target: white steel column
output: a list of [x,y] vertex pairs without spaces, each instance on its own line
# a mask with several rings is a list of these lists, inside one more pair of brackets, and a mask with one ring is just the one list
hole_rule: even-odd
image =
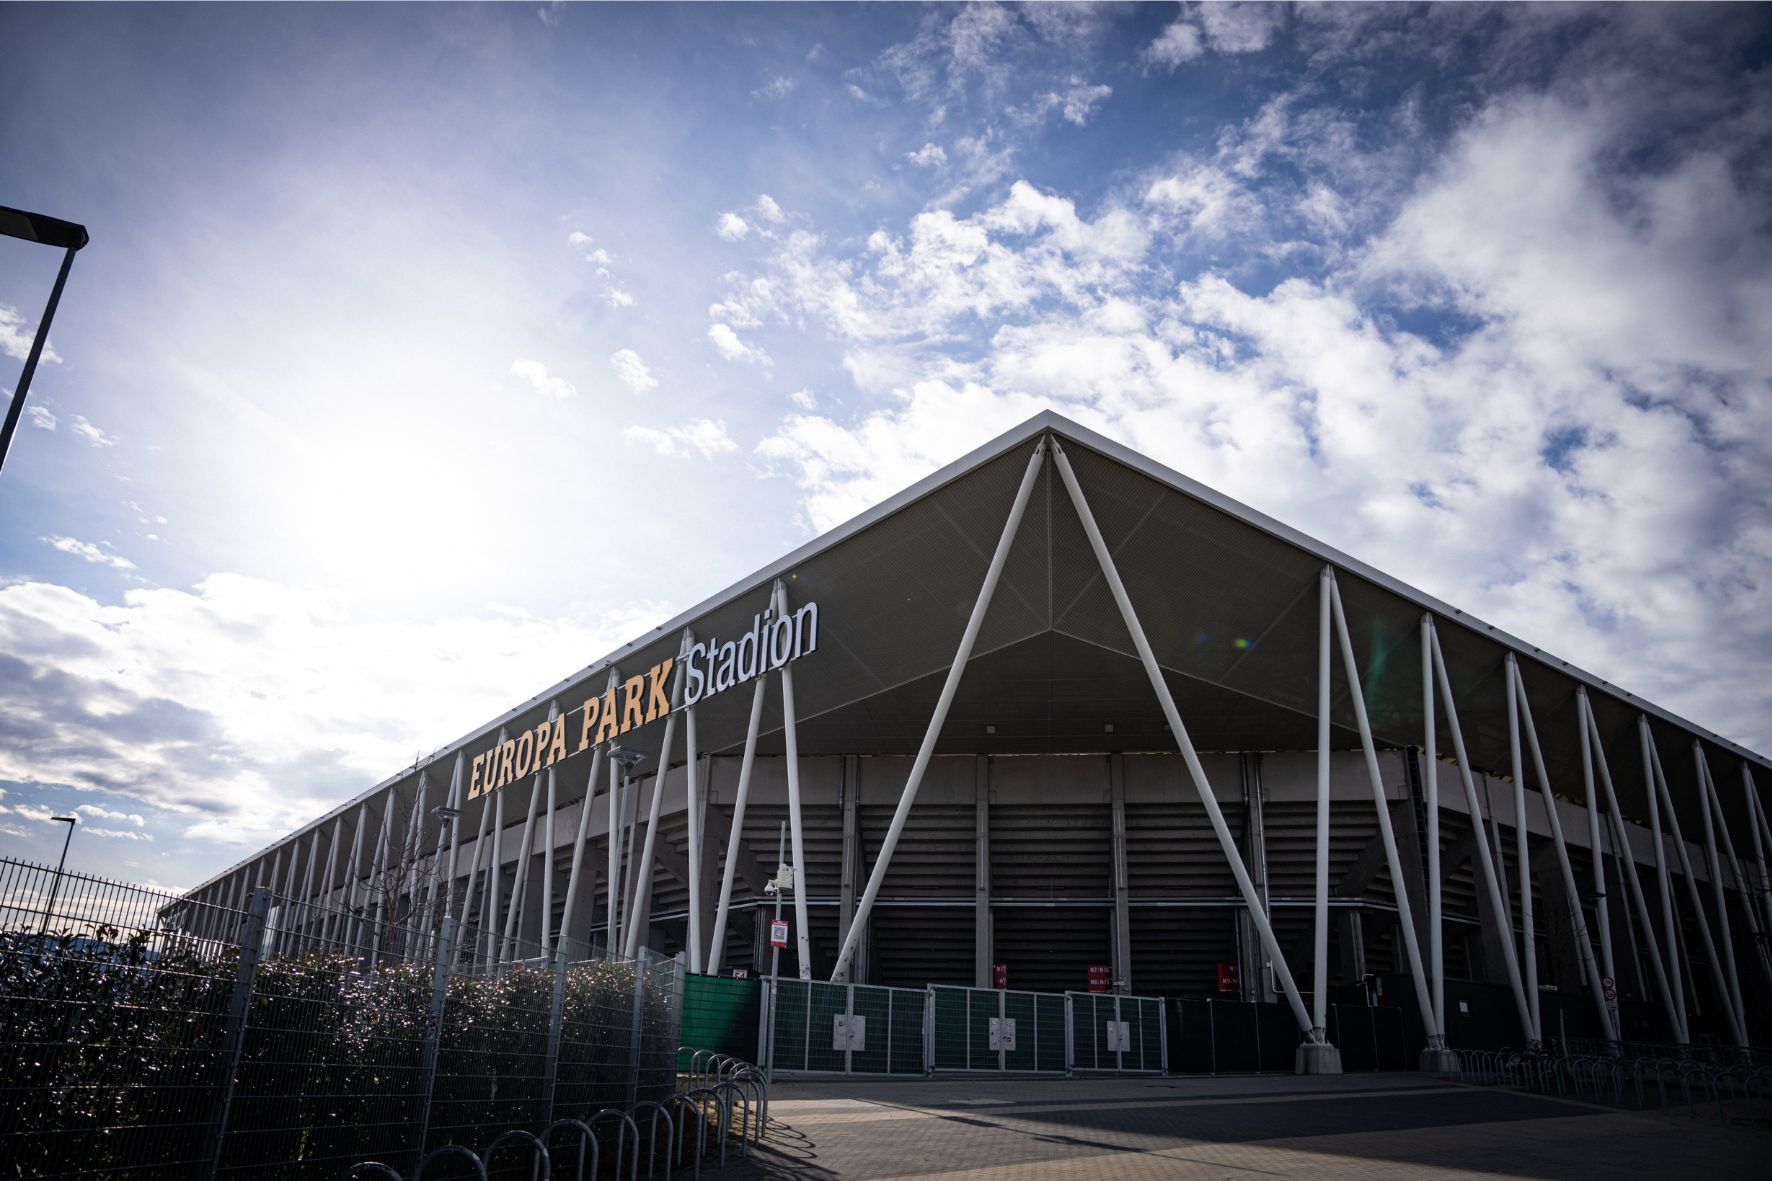
[[495,966],[498,962],[500,928],[499,923],[502,888],[502,835],[504,828],[504,801],[506,797],[508,784],[496,790],[493,805],[493,818],[490,835],[490,854],[486,882],[487,902],[483,909],[484,956],[488,966]]
[[1617,979],[1609,916],[1608,893],[1605,880],[1605,855],[1602,847],[1594,777],[1592,739],[1583,721],[1579,724],[1583,788],[1588,820],[1596,912],[1601,948],[1601,964],[1605,976],[1617,983]]
[[1526,692],[1526,688],[1516,662],[1511,662],[1510,672],[1515,681],[1520,717],[1532,757],[1541,801],[1550,827],[1570,909],[1570,921],[1607,1042],[1617,1042],[1620,1036],[1605,994],[1600,970],[1586,925],[1561,824]]
[[318,844],[321,826],[317,823],[311,832],[306,868],[301,895],[301,929],[298,935],[297,949],[304,945],[307,936],[311,935],[314,895],[314,888],[318,858]]
[[1424,760],[1423,771],[1427,816],[1427,859],[1431,988],[1436,1027],[1445,1033],[1444,997],[1443,902],[1439,818],[1437,729],[1433,681],[1431,637],[1431,616],[1423,614],[1420,633],[1422,694],[1424,725]]
[[592,759],[580,811],[580,819],[574,843],[563,906],[559,952],[563,956],[570,952],[569,942],[572,930],[572,922],[579,893],[584,852],[588,840],[589,826],[595,789],[601,768],[604,752],[601,746],[593,747]]
[[1439,1051],[1445,1047],[1425,977],[1405,879],[1403,873],[1373,739],[1338,582],[1330,571],[1329,585],[1333,617],[1351,702],[1354,710],[1376,813],[1398,911],[1399,927],[1403,940],[1430,1051]]
[[[545,959],[551,955],[553,949],[552,926],[553,892],[555,873],[555,815],[557,804],[557,769],[551,765],[546,769],[547,783],[546,810],[543,825],[543,867],[541,889],[540,912],[539,954]],[[550,706],[550,718],[558,717],[557,703]]]
[[392,821],[397,792],[391,786],[387,793],[376,857],[365,885],[364,909],[370,928],[370,962],[374,964],[379,956],[383,919],[387,912],[388,898],[388,861],[392,846]]
[[1522,908],[1522,955],[1525,983],[1531,1018],[1531,1040],[1534,1045],[1542,1042],[1537,972],[1535,932],[1527,822],[1525,812],[1525,794],[1517,697],[1518,680],[1514,653],[1508,652],[1504,660],[1507,678],[1508,732],[1515,809],[1516,851],[1518,890]]
[[[1668,965],[1662,959],[1652,917],[1643,896],[1622,813],[1619,807],[1606,755],[1584,687],[1578,685],[1577,698],[1582,724],[1588,729],[1612,826],[1620,866],[1630,899],[1635,905],[1642,931],[1648,944],[1655,976],[1666,1007],[1676,1042],[1686,1044],[1689,1040],[1683,996],[1677,989],[1678,977],[1677,963],[1673,974],[1674,984],[1669,983]],[[1652,818],[1655,813],[1652,784],[1649,799]],[[1677,942],[1670,949],[1670,963],[1677,954]],[[1659,825],[1655,849],[1660,857]],[[1647,745],[1643,762],[1648,768]],[[1646,744],[1646,728],[1642,732]]]
[[342,922],[346,935],[347,948],[354,954],[360,925],[357,899],[362,850],[369,802],[365,801],[358,809],[351,855],[344,884],[345,888],[344,907],[347,915]]
[[[280,952],[288,951],[293,935],[293,927],[301,911],[296,905],[295,887],[300,850],[300,842],[298,837],[288,842],[289,860],[283,893],[283,907],[274,947]],[[1752,905],[1750,898],[1747,904]]]
[[[735,876],[737,856],[752,774],[763,705],[766,677],[759,676],[755,682],[746,738],[733,807],[733,814],[726,848],[721,889],[707,961],[707,972],[717,976],[722,964],[730,902]],[[692,760],[696,754],[695,740],[692,736],[688,745]],[[693,720],[690,731],[693,736]]]
[[[465,924],[473,912],[476,886],[479,882],[479,867],[487,858],[487,839],[489,834],[493,809],[484,789],[479,797],[481,801],[481,815],[471,858],[462,905],[461,919]],[[486,927],[486,910],[483,904],[479,913],[479,925],[476,929],[475,947],[478,933]],[[506,741],[506,729],[501,727],[495,744],[494,751]]]
[[[697,742],[695,705],[690,705],[686,712],[686,814],[689,864],[688,869],[689,914],[687,927],[689,971],[699,974],[703,969],[702,924],[702,830],[699,753]],[[757,679],[759,691],[765,678],[760,675]],[[692,641],[693,633],[685,633]]]
[[[1651,736],[1650,747],[1651,763],[1659,797],[1666,812],[1670,830],[1683,874],[1686,880],[1689,900],[1697,919],[1706,954],[1721,1005],[1729,1019],[1731,1035],[1738,1046],[1744,1047],[1748,1045],[1740,1014],[1733,1003],[1733,998],[1702,902],[1698,886],[1656,746]],[[1704,811],[1708,823],[1708,809]]]
[[[905,786],[833,970],[832,981],[845,983],[850,962],[857,948],[945,720],[1003,570],[1039,472],[1047,441],[1043,437],[1031,454],[994,553]],[[1062,455],[1054,439],[1054,454]],[[1308,1018],[1301,1022],[1308,1028]]]
[[[811,980],[812,972],[806,882],[807,867],[804,854],[795,696],[791,663],[785,663],[779,671],[782,699],[785,766],[787,778],[791,848],[794,866],[794,898],[798,976],[802,980]],[[778,618],[788,618],[789,607],[784,583],[777,579],[774,588],[774,600]]]
[[1332,571],[1326,564],[1319,573],[1317,741],[1313,934],[1313,987],[1311,1041],[1320,1044],[1326,1042],[1326,1028],[1328,973],[1328,913],[1330,838],[1331,635],[1332,625],[1331,587]]
[[[445,915],[452,914],[453,892],[459,847],[459,815],[452,818],[440,819],[437,844],[433,857],[427,892],[426,913],[427,945],[437,932],[436,899],[440,884],[444,894]],[[463,752],[458,751],[454,763],[450,787],[445,797],[445,807],[459,813],[462,807],[461,797],[465,758]],[[448,841],[449,855],[446,873],[444,872],[443,853],[446,836]]]
[[1472,779],[1469,760],[1443,654],[1437,635],[1437,629],[1430,616],[1426,621],[1431,644],[1435,675],[1445,712],[1473,832],[1473,845],[1492,910],[1503,929],[1498,934],[1505,967],[1514,996],[1523,1031],[1528,1040],[1534,1040],[1534,1026],[1522,983],[1507,904],[1497,874],[1487,835],[1483,828],[1484,813]]
[[1062,446],[1054,438],[1052,446],[1056,465],[1107,583],[1171,729],[1246,906],[1302,1031],[1311,1039],[1317,1037],[1312,1022],[1221,811],[1156,658]]
[[1768,876],[1766,845],[1767,838],[1763,832],[1767,827],[1766,817],[1760,807],[1750,767],[1744,759],[1740,767],[1752,835],[1765,921],[1768,929],[1772,929],[1772,877]]
[[[621,833],[620,804],[622,769],[617,759],[611,757],[608,764],[609,779],[607,809],[607,827],[606,956],[613,957],[619,954],[618,914],[621,889]],[[620,684],[619,674],[612,670],[612,684]]]
[[1722,875],[1724,862],[1719,853],[1718,832],[1720,827],[1724,848],[1738,891],[1742,893],[1751,933],[1758,945],[1758,923],[1752,912],[1751,901],[1740,888],[1741,874],[1714,787],[1701,743],[1695,739],[1692,746],[1703,807],[1707,853],[1719,923],[1721,928],[1733,1003],[1745,1031],[1747,1022],[1733,937]]
[[[1655,783],[1654,762],[1646,716],[1638,714],[1638,733],[1645,792],[1650,817],[1659,895],[1669,964],[1672,971],[1672,984],[1681,1042],[1689,1040],[1684,980],[1688,966],[1682,963],[1681,942],[1677,929],[1670,874]],[[1583,690],[1581,694],[1596,748],[1599,742],[1597,728]]]
[[[682,676],[673,674],[670,698],[671,712],[667,715],[657,762],[646,836],[634,874],[635,882],[623,955],[629,958],[635,957],[641,938],[642,915],[648,915],[652,884],[654,856],[662,802],[681,694]],[[691,639],[686,630],[681,640],[676,665],[680,668]],[[692,889],[691,912],[695,908]],[[691,778],[694,772],[691,766],[687,772]]]
[[533,836],[543,785],[543,773],[537,770],[532,777],[530,795],[514,868],[514,876],[503,929],[503,937],[496,962],[516,958],[521,907],[526,901],[528,869],[533,846]]
[[333,923],[334,908],[332,900],[341,834],[343,812],[334,819],[329,845],[323,888],[317,899],[321,909],[318,940],[323,947],[326,943]]

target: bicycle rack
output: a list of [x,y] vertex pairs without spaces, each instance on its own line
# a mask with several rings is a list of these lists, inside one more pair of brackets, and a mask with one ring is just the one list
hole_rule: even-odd
[[664,1119],[666,1128],[666,1145],[664,1181],[669,1181],[671,1173],[671,1156],[670,1151],[674,1135],[674,1122],[663,1104],[655,1101],[647,1100],[636,1102],[631,1109],[632,1115],[637,1116],[643,1107],[653,1109],[653,1118],[650,1125],[648,1140],[648,1178],[652,1178],[657,1156],[657,1134],[659,1117]]
[[[713,1089],[718,1093],[730,1090],[733,1096],[726,1109],[728,1123],[737,1104],[742,1103],[744,1108],[740,1126],[740,1145],[739,1152],[741,1158],[748,1156],[748,1142],[750,1133],[751,1113],[751,1104],[749,1096],[741,1085],[735,1082],[728,1081],[716,1084]],[[724,1135],[721,1146],[721,1167],[725,1168]]]
[[566,1118],[557,1121],[544,1131],[541,1138],[544,1143],[550,1140],[556,1131],[563,1128],[577,1129],[580,1135],[580,1146],[576,1181],[583,1181],[585,1174],[585,1150],[588,1145],[591,1164],[590,1174],[593,1179],[597,1177],[600,1166],[600,1146],[593,1129],[581,1120]]
[[450,1144],[435,1149],[421,1160],[414,1175],[413,1181],[421,1181],[428,1166],[435,1160],[448,1155],[457,1155],[465,1157],[471,1162],[481,1181],[488,1181],[488,1175],[484,1163],[479,1156],[470,1149],[461,1145]]
[[[637,1125],[627,1112],[613,1108],[604,1108],[592,1115],[586,1124],[594,1129],[599,1122],[607,1118],[614,1118],[621,1121],[623,1126],[632,1133],[633,1147],[633,1157],[629,1175],[631,1181],[637,1180],[637,1172],[640,1140]],[[617,1126],[614,1176],[619,1181],[621,1164],[623,1159],[622,1136],[622,1126]]]
[[532,1150],[532,1161],[539,1163],[542,1171],[539,1175],[544,1181],[551,1177],[551,1159],[545,1145],[541,1139],[526,1131],[514,1129],[505,1132],[494,1138],[480,1155],[482,1166],[488,1166],[497,1150],[507,1142],[529,1142]]
[[694,1117],[697,1128],[697,1144],[694,1165],[694,1175],[698,1180],[701,1158],[705,1151],[706,1125],[705,1104],[699,1104],[687,1094],[673,1094],[666,1102],[680,1109],[687,1108],[689,1113],[676,1124],[677,1141],[676,1152],[676,1164],[682,1166],[690,1117]]

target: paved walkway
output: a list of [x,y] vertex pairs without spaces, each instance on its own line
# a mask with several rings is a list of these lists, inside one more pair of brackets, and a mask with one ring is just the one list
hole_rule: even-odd
[[1448,1083],[1411,1073],[1316,1078],[1273,1076],[1201,1079],[1015,1080],[985,1077],[954,1081],[779,1081],[772,1090],[768,1149],[729,1177],[857,1181],[1171,1181],[1264,1181],[1269,1178],[1450,1179],[1495,1178],[1598,1179],[1701,1178],[1723,1181],[1772,1176],[1772,1109],[1734,1105],[1731,1120],[1618,1111],[1583,1102]]

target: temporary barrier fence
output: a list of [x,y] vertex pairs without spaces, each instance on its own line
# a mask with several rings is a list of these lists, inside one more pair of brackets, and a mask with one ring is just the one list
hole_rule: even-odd
[[[1169,1035],[1168,1071],[1175,1074],[1293,1073],[1301,1035],[1293,1014],[1285,1004],[1208,999],[1171,999],[1168,1003]],[[1397,1007],[1330,1004],[1326,1032],[1330,1042],[1341,1050],[1344,1072],[1415,1069],[1406,1029],[1405,1012]]]
[[334,910],[276,901],[268,891],[253,892],[242,912],[209,907],[137,887],[0,860],[0,1158],[19,1177],[121,1176],[332,1177],[356,1161],[376,1160],[408,1173],[426,1151],[447,1143],[480,1145],[513,1128],[539,1134],[558,1120],[664,1099],[675,1090],[679,1005],[677,962],[644,952],[638,960],[567,960],[446,918],[436,931],[397,932],[362,910]]
[[1068,991],[1065,997],[1070,1009],[1070,1069],[1074,1072],[1103,1073],[1163,1073],[1166,1068],[1166,1024],[1162,998]]
[[1071,1005],[1063,994],[933,985],[928,987],[932,1034],[929,1049],[929,1068],[934,1071],[1028,1072],[1065,1073]]
[[765,1066],[771,1077],[780,1073],[919,1075],[926,1073],[926,1045],[928,1038],[928,992],[923,990],[770,978],[764,983],[762,1013],[767,1059]]

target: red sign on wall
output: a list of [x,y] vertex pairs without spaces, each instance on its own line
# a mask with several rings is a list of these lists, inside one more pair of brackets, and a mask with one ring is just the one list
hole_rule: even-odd
[[1237,964],[1221,962],[1217,966],[1218,988],[1219,993],[1234,993],[1239,991],[1239,976]]
[[1093,964],[1088,966],[1088,991],[1092,993],[1107,993],[1111,991],[1111,965],[1105,965]]
[[994,963],[993,968],[993,985],[994,989],[1006,990],[1008,986],[1007,963]]

